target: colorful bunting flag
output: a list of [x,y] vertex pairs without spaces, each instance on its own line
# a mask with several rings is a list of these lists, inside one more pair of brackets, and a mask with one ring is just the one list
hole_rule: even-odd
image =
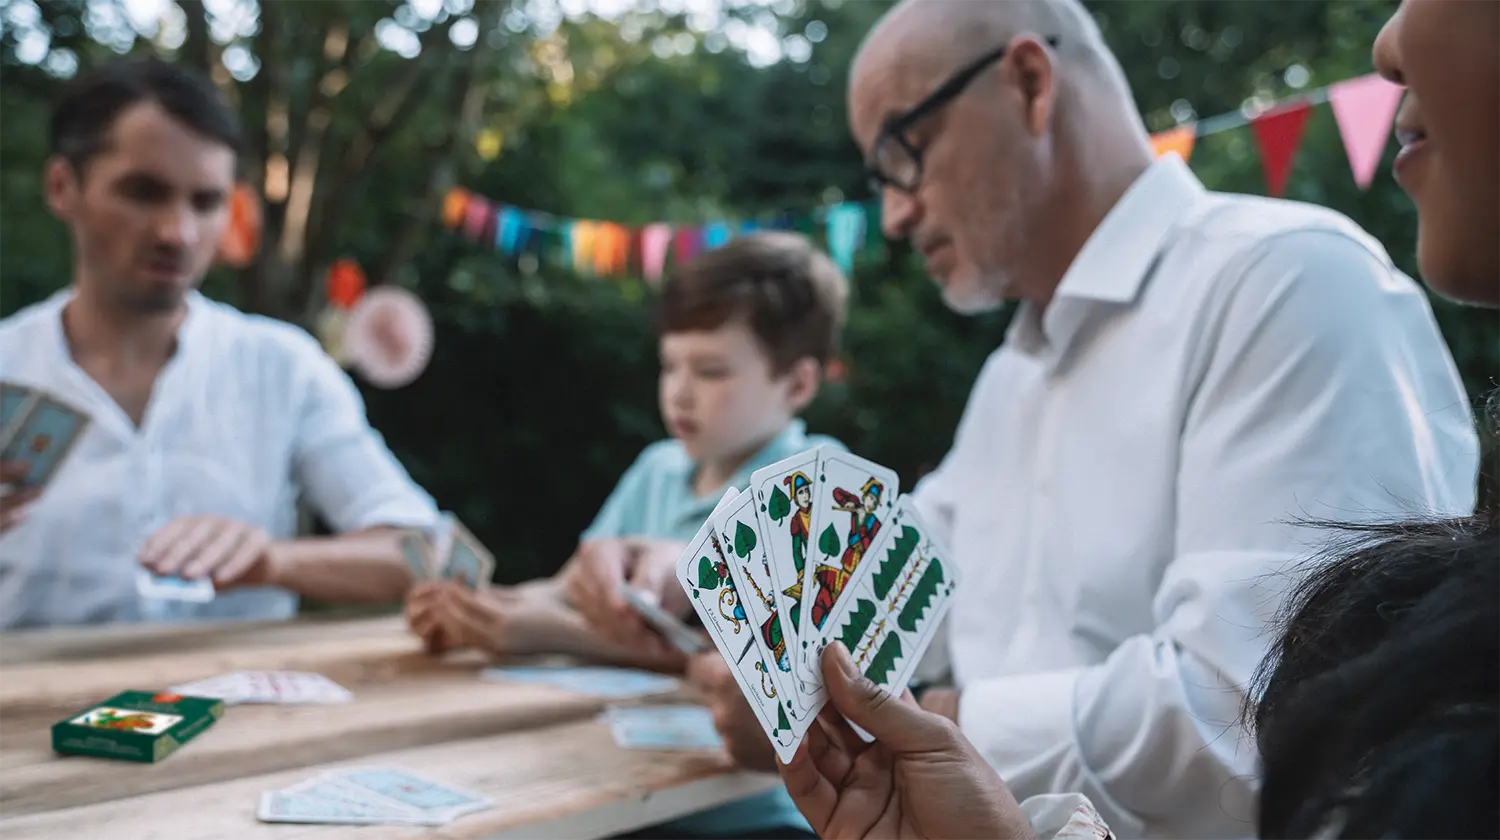
[[1260,148],[1263,169],[1269,194],[1276,197],[1282,196],[1311,107],[1306,101],[1300,101],[1276,108],[1252,120],[1251,127]]
[[673,237],[672,250],[679,266],[689,263],[698,255],[702,248],[702,232],[700,228],[691,226],[682,226],[676,230]]
[[643,275],[648,282],[653,283],[659,282],[664,269],[667,252],[673,237],[673,232],[670,225],[663,223],[655,223],[646,226],[641,235],[641,255]]
[[832,257],[846,274],[852,273],[854,256],[864,236],[866,221],[866,215],[863,206],[857,203],[845,202],[829,209],[826,217],[828,247]]
[[1152,135],[1151,140],[1155,156],[1160,157],[1170,152],[1176,152],[1185,163],[1189,160],[1196,140],[1196,124],[1187,124],[1169,130]]
[[702,241],[704,250],[711,250],[722,246],[728,243],[732,236],[732,232],[729,225],[723,222],[713,222],[703,226]]
[[1329,88],[1329,101],[1341,135],[1356,184],[1363,190],[1369,187],[1391,134],[1394,117],[1402,97],[1403,88],[1374,73],[1366,76],[1341,82]]

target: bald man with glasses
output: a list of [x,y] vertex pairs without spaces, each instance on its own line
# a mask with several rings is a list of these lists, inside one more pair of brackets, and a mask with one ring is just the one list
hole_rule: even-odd
[[1237,724],[1245,687],[1269,643],[1265,630],[1290,579],[1281,572],[1321,536],[1295,519],[1388,519],[1415,510],[1462,514],[1473,508],[1478,449],[1466,396],[1422,289],[1396,269],[1380,244],[1342,215],[1305,204],[1209,192],[1176,155],[1157,160],[1121,69],[1086,11],[1075,0],[910,0],[891,11],[868,36],[850,73],[849,123],[882,200],[885,234],[912,242],[952,308],[969,314],[1020,301],[1010,329],[981,372],[947,458],[913,493],[964,572],[942,639],[922,668],[921,704],[954,720],[1018,797],[1083,792],[1120,836],[1253,837],[1256,749]]

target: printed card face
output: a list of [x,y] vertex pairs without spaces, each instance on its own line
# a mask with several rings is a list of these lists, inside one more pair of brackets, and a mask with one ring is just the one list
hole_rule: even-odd
[[158,735],[183,720],[182,716],[110,707],[97,707],[69,722],[73,724],[115,731],[133,732],[147,735]]
[[799,644],[804,666],[810,672],[819,674],[817,652],[826,639],[828,618],[842,598],[849,582],[858,570],[865,555],[885,527],[899,492],[899,479],[894,471],[849,453],[833,451],[820,458],[814,484],[812,517],[818,530],[803,575],[803,616],[800,622]]
[[686,705],[655,706],[611,708],[601,718],[610,725],[615,742],[622,748],[648,750],[722,750],[723,742],[716,729],[710,712],[705,707]]
[[913,503],[904,496],[897,504],[888,527],[849,584],[829,620],[828,632],[817,650],[819,655],[827,644],[842,643],[850,651],[855,663],[870,680],[893,694],[904,690],[947,610],[958,581],[950,558],[921,520]]
[[[678,579],[704,626],[725,660],[758,719],[783,761],[790,761],[796,746],[789,721],[772,672],[773,667],[763,660],[756,641],[756,631],[748,617],[732,578],[727,556],[721,545],[717,529],[726,505],[722,501],[714,516],[700,529],[679,559],[677,566]],[[725,494],[728,499],[740,495],[736,490]]]
[[81,437],[89,422],[88,416],[50,397],[43,397],[20,423],[20,427],[0,452],[0,460],[25,462],[30,466],[18,483],[24,487],[37,487],[45,485],[51,479],[71,449]]
[[40,395],[32,389],[14,383],[0,382],[0,449],[4,448],[18,428],[23,416],[40,400]]
[[216,597],[216,591],[211,580],[205,578],[193,580],[189,580],[174,576],[156,576],[143,568],[136,571],[136,587],[139,595],[146,598],[203,603],[211,601]]
[[330,775],[343,783],[434,817],[445,817],[449,818],[487,808],[493,804],[491,800],[478,794],[424,778],[400,769],[373,767],[338,771]]
[[443,579],[457,581],[471,589],[486,589],[489,585],[494,567],[494,559],[479,541],[455,519],[451,522],[452,538],[443,572]]
[[[817,465],[821,453],[835,449],[824,447],[788,458],[757,471],[752,475],[750,490],[755,496],[756,508],[776,599],[783,617],[782,628],[790,648],[795,654],[801,634],[803,576],[814,526],[813,517],[813,477],[817,475]],[[805,695],[816,694],[821,686],[820,673],[807,671],[801,656],[793,655],[790,659],[798,690]]]
[[432,547],[424,535],[412,530],[402,534],[400,541],[400,548],[404,562],[413,581],[424,581],[434,578],[431,559]]
[[761,659],[768,667],[782,707],[790,722],[794,746],[801,740],[824,697],[805,694],[798,689],[798,682],[792,671],[792,651],[786,636],[770,573],[769,562],[758,531],[755,495],[746,491],[718,519],[718,531],[729,567],[729,573],[757,642]]
[[319,803],[335,803],[358,815],[375,818],[382,822],[393,823],[435,824],[440,822],[417,809],[408,807],[347,783],[333,775],[321,775],[277,792],[286,796]]
[[696,633],[675,616],[664,611],[646,593],[631,586],[623,580],[617,588],[622,597],[641,617],[667,641],[686,655],[692,656],[707,650],[706,645]]

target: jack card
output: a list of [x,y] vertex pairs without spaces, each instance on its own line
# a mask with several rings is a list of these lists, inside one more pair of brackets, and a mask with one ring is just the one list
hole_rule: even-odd
[[820,674],[817,652],[826,640],[828,619],[844,596],[845,588],[858,570],[865,555],[886,526],[899,493],[899,478],[893,470],[847,452],[831,451],[820,458],[814,484],[812,517],[818,530],[803,576],[802,618],[799,624],[799,645],[804,667],[809,674]]
[[747,615],[732,577],[727,556],[721,545],[717,531],[726,507],[742,494],[731,487],[708,521],[700,529],[678,560],[677,577],[704,626],[728,665],[743,693],[783,762],[790,761],[797,745],[773,675],[774,666],[764,661],[756,641],[756,632]]
[[754,632],[761,660],[768,666],[780,703],[791,725],[793,744],[800,743],[813,717],[826,699],[822,694],[807,695],[799,690],[798,681],[792,671],[792,653],[776,599],[767,556],[758,529],[757,505],[753,493],[742,493],[715,521],[732,579],[746,618]]
[[782,629],[792,654],[790,659],[798,690],[805,695],[814,695],[820,691],[822,681],[819,672],[810,672],[804,667],[798,643],[801,635],[803,576],[811,538],[817,523],[813,521],[813,481],[821,454],[839,450],[826,446],[793,456],[753,472],[749,489],[755,496],[761,536],[766,550],[775,597],[783,617]]
[[889,693],[898,694],[904,690],[949,606],[958,580],[948,553],[936,541],[908,497],[899,499],[888,527],[846,588],[827,625],[828,632],[816,651],[819,655],[828,644],[843,643],[864,675]]

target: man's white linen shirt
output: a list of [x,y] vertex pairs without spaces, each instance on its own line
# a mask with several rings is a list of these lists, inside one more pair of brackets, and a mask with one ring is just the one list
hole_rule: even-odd
[[62,312],[72,293],[67,289],[0,322],[0,379],[44,390],[93,418],[88,428],[18,527],[0,536],[0,628],[129,621],[228,618],[280,619],[296,614],[297,598],[273,586],[229,590],[203,605],[141,599],[135,585],[140,547],[159,528],[178,516],[217,515],[264,528],[274,540],[296,537],[298,499],[304,495],[338,533],[378,526],[416,527],[437,534],[441,526],[433,499],[415,484],[367,421],[362,400],[350,379],[304,330],[190,294],[175,353],[159,375],[139,428],[111,397],[73,361],[62,326]]
[[1394,268],[1382,247],[1343,215],[1297,203],[1207,192],[1179,158],[1172,154],[1154,163],[1114,207],[1071,265],[1044,314],[1025,304],[978,378],[949,454],[913,495],[947,542],[964,577],[947,620],[947,635],[923,671],[947,662],[961,691],[959,724],[1021,799],[1041,793],[1084,793],[1120,836],[1255,837],[1256,748],[1237,723],[1246,684],[1270,646],[1270,621],[1290,580],[1289,565],[1306,558],[1326,532],[1293,524],[1298,518],[1371,519],[1421,512],[1468,514],[1473,508],[1479,448],[1464,390],[1422,288]]

